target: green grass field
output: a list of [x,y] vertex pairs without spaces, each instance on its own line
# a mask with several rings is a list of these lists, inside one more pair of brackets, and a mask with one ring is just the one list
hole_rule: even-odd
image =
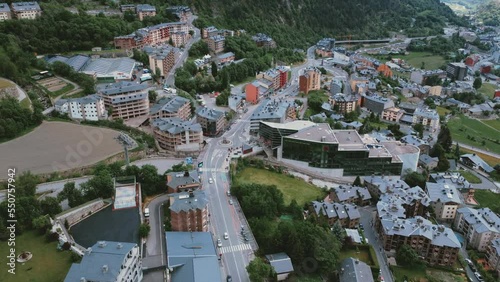
[[481,179],[475,175],[472,172],[468,171],[463,170],[465,171],[460,171],[460,174],[470,183],[475,184],[482,183]]
[[466,154],[474,153],[477,155],[487,163],[491,166],[493,167],[496,165],[500,163],[500,159],[495,158],[495,157],[478,152],[471,150],[466,149],[461,147],[460,149],[461,153]]
[[247,167],[237,174],[236,179],[236,184],[254,183],[268,185],[275,185],[284,195],[285,204],[288,205],[294,198],[301,207],[306,203],[307,203],[325,195],[321,189],[298,178],[293,178],[287,175],[277,173],[262,169]]
[[351,257],[356,258],[368,264],[369,265],[374,265],[374,263],[372,259],[368,250],[369,249],[359,249],[359,251],[356,251],[356,249],[342,249],[340,253],[340,256],[339,261],[341,261],[347,258]]
[[33,258],[24,264],[16,263],[16,273],[13,275],[7,272],[7,258],[9,245],[5,242],[0,243],[0,262],[3,271],[0,272],[0,281],[19,282],[52,282],[63,281],[71,265],[70,257],[71,253],[68,251],[57,251],[57,242],[46,243],[44,236],[37,235],[34,231],[27,231],[20,235],[16,236],[16,256],[23,251],[29,251],[33,254]]
[[11,87],[15,85],[9,81],[4,79],[0,79],[0,89],[8,87]]
[[496,130],[500,131],[500,120],[498,119],[494,120],[481,120],[481,122],[486,124],[496,129]]
[[438,68],[445,64],[445,60],[442,56],[433,54],[429,52],[410,52],[409,55],[394,55],[393,58],[400,58],[405,60],[409,64],[416,68],[421,68],[423,62],[425,64],[424,68],[428,70],[433,70]]
[[25,98],[21,101],[20,102],[21,107],[25,108],[30,109],[31,102],[30,101],[28,97]]
[[488,190],[482,190],[477,189],[475,192],[474,196],[477,201],[481,207],[487,207],[497,212],[500,210],[500,194],[497,194],[492,192]]
[[[500,154],[500,144],[497,144],[489,140],[484,139],[486,138],[497,139],[500,135],[500,131],[493,128],[485,124],[478,120],[472,119],[462,115],[457,116],[449,120],[448,125],[452,134],[453,140],[478,148]],[[474,137],[476,141],[470,140],[467,136]],[[482,144],[483,139],[485,141],[485,145]]]
[[481,87],[481,88],[478,89],[478,92],[482,94],[491,99],[493,98],[494,92],[497,87],[495,85],[488,83],[483,83]]
[[76,87],[72,84],[68,84],[59,90],[52,92],[49,91],[51,97],[57,97],[68,92],[69,92],[75,88]]
[[440,116],[442,116],[446,115],[451,112],[451,111],[445,108],[441,107],[436,107],[436,110]]
[[428,268],[421,266],[413,266],[401,267],[391,267],[396,281],[405,281],[404,277],[407,276],[409,282],[424,281],[428,281],[427,276],[433,277],[437,279],[436,281],[449,282],[466,282],[468,278],[453,273],[438,269]]

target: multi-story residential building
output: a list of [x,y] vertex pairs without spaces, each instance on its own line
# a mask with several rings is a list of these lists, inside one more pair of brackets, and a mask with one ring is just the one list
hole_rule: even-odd
[[98,95],[95,94],[80,98],[68,99],[59,99],[55,104],[55,110],[61,113],[67,113],[70,118],[80,120],[88,120],[95,121],[107,118],[107,112],[105,108],[104,100]]
[[123,4],[125,5],[120,5],[120,11],[123,13],[127,12],[125,11],[130,11],[135,12],[136,10],[136,6],[133,4]]
[[208,232],[208,200],[203,190],[194,190],[196,191],[182,192],[169,195],[170,201],[170,208],[172,231],[196,232]]
[[490,173],[494,171],[494,168],[489,165],[480,157],[474,153],[472,154],[465,154],[460,156],[460,162],[467,166],[468,166],[481,171],[483,172]]
[[443,79],[447,77],[447,73],[445,71],[441,70],[429,70],[425,71],[421,70],[419,70],[411,72],[410,76],[410,80],[420,85],[424,85],[426,81],[429,77],[436,76],[441,79]]
[[355,111],[359,104],[359,99],[357,96],[353,95],[345,95],[341,93],[336,93],[338,94],[331,95],[329,98],[329,102],[332,107],[336,112],[344,114],[349,113]]
[[338,222],[345,228],[356,228],[359,224],[360,217],[361,217],[357,206],[349,204],[333,203],[313,201],[310,207],[310,211],[314,216],[319,217],[325,216],[326,222],[331,226]]
[[400,179],[400,177],[381,176],[377,176],[371,175],[373,176],[368,176],[363,178],[363,183],[368,189],[373,198],[380,198],[381,194],[391,193],[397,190],[407,190],[411,188],[406,182]]
[[171,118],[175,117],[186,121],[191,118],[191,109],[190,100],[180,96],[175,96],[171,97],[164,97],[157,101],[150,109],[150,119],[153,120],[157,118]]
[[373,275],[370,267],[364,262],[354,258],[350,257],[343,260],[341,263],[339,275],[340,279],[339,281],[348,282],[374,282]]
[[369,83],[370,82],[368,78],[367,77],[359,76],[355,73],[353,73],[350,78],[350,86],[353,92],[354,91],[355,91],[357,87],[357,85],[361,84],[365,84],[365,85]]
[[456,80],[461,81],[467,76],[467,66],[463,63],[449,63],[447,66],[446,71],[449,77]]
[[334,78],[331,83],[330,86],[330,93],[332,96],[339,93],[343,93],[343,81],[339,79]]
[[[169,74],[175,63],[176,53],[173,47],[166,45],[161,45],[163,46],[155,47],[147,46],[142,49],[148,55],[149,59],[149,67],[151,71],[160,76],[164,78]],[[156,73],[158,68],[159,72],[160,73]]]
[[279,88],[281,88],[285,86],[289,81],[289,78],[291,74],[290,68],[288,68],[284,66],[277,66],[275,70],[279,72],[280,79]]
[[256,79],[266,79],[272,82],[272,86],[271,86],[274,91],[276,91],[281,88],[281,79],[280,72],[274,69],[271,69],[264,72],[261,72],[256,75]]
[[417,124],[421,124],[425,127],[430,130],[435,131],[439,128],[440,120],[439,115],[436,110],[427,108],[417,108],[413,114],[412,121],[413,125]]
[[129,49],[142,48],[149,45],[159,45],[168,42],[171,37],[171,34],[181,32],[187,34],[189,33],[189,28],[186,22],[172,22],[168,23],[164,23],[139,29],[133,33],[128,35],[114,37],[114,44],[116,48],[121,49]]
[[215,36],[220,35],[220,33],[218,29],[217,28],[213,26],[209,26],[209,27],[202,28],[201,35],[202,39],[206,39]]
[[216,54],[222,52],[224,49],[225,42],[225,38],[224,36],[216,35],[217,36],[212,36],[207,39],[207,43],[209,48],[212,52]]
[[191,9],[187,6],[170,6],[172,7],[168,7],[166,10],[171,13],[177,17],[179,21],[183,22],[187,22],[190,16],[191,18],[192,14],[192,13]]
[[299,91],[304,93],[307,95],[309,91],[315,90],[319,90],[321,87],[321,74],[320,70],[315,67],[309,67],[304,70],[302,75],[299,76]]
[[200,181],[200,177],[197,170],[191,170],[193,171],[177,172],[173,172],[167,173],[166,177],[167,193],[173,193],[186,192],[195,190],[200,189],[201,185]]
[[488,263],[491,269],[495,270],[497,272],[497,276],[500,276],[500,239],[494,239],[496,240],[492,240],[488,246],[486,253],[487,253],[486,258],[487,256]]
[[226,123],[225,113],[221,111],[210,109],[206,107],[201,107],[196,113],[196,120],[201,126],[203,130],[203,134],[207,136],[216,136],[224,130]]
[[0,3],[0,22],[3,21],[8,20],[12,18],[11,13],[11,11],[9,5],[5,3]]
[[166,246],[167,267],[169,270],[169,279],[166,281],[175,282],[186,282],[213,281],[223,281],[220,269],[219,253],[215,248],[213,234],[209,232],[165,232]]
[[223,64],[230,63],[234,61],[235,59],[235,54],[232,52],[228,52],[217,56],[215,59],[215,62],[220,65]]
[[376,224],[377,228],[383,248],[387,251],[394,252],[402,246],[406,244],[416,251],[418,255],[431,265],[448,266],[454,265],[458,258],[458,254],[461,247],[460,243],[454,232],[449,228],[442,225],[437,225],[433,224],[428,220],[422,217],[419,216],[407,219],[383,218],[377,218],[380,222]]
[[245,88],[246,101],[249,103],[256,104],[258,103],[260,99],[263,94],[262,92],[266,92],[266,89],[257,82],[259,81],[253,81],[253,82],[246,85]]
[[175,117],[171,118],[157,118],[151,122],[155,138],[161,148],[178,156],[185,154],[192,154],[200,151],[203,147],[203,132],[201,127],[199,124],[188,121],[181,120],[180,118]]
[[119,118],[124,120],[142,116],[149,115],[149,103],[148,94],[146,90],[148,86],[145,84],[141,84],[133,82],[119,82],[117,83],[108,84],[103,87],[99,88],[97,94],[103,98],[106,108],[111,111],[111,117],[115,119]]
[[486,251],[487,247],[493,240],[500,239],[500,217],[488,208],[474,209],[467,207],[463,207],[459,209],[458,208],[454,222],[454,226],[458,231],[462,233],[467,241],[468,246],[482,252]]
[[316,44],[316,48],[315,50],[316,54],[322,57],[331,57],[333,53],[332,49],[335,48],[335,39],[333,38],[323,38]]
[[116,242],[109,242],[101,241],[86,250],[80,263],[73,263],[63,282],[86,281],[123,281],[140,282],[143,278],[141,253],[138,245],[134,243]]
[[282,123],[289,119],[295,119],[295,109],[288,102],[276,100],[267,99],[261,103],[257,109],[255,110],[250,118],[250,132],[256,134],[259,130],[261,120],[262,121],[269,122]]
[[13,17],[19,19],[34,19],[42,15],[42,11],[38,3],[39,2],[13,2],[11,5],[11,9]]
[[343,203],[356,204],[354,205],[362,206],[369,205],[370,203],[371,196],[367,188],[363,187],[353,186],[349,186],[351,185],[346,186],[340,185],[339,187],[335,187],[330,189],[329,195],[329,199],[334,202]]
[[382,115],[383,111],[388,108],[394,107],[394,103],[391,99],[377,95],[362,95],[362,106],[374,113],[380,115]]
[[177,47],[181,47],[186,45],[190,38],[190,34],[186,32],[178,31],[180,32],[172,32],[170,35],[170,39],[172,40],[173,46]]
[[385,108],[382,113],[382,120],[384,120],[398,123],[405,111],[396,107],[388,107],[390,108]]
[[462,203],[461,199],[460,194],[455,185],[446,183],[436,183],[426,182],[426,190],[429,197],[431,201],[431,205],[434,210],[437,219],[450,221],[455,220],[456,212]]
[[136,13],[140,21],[144,21],[142,20],[146,17],[152,17],[156,16],[156,9],[155,7],[148,4],[138,4],[136,7]]
[[391,189],[387,190],[387,193],[381,195],[378,203],[377,204],[378,216],[386,218],[409,218],[417,216],[424,216],[427,212],[431,202],[427,194],[418,186],[405,189],[401,188]]
[[262,33],[259,33],[254,36],[252,36],[252,38],[258,47],[272,48],[276,48],[276,43],[271,37],[267,35]]

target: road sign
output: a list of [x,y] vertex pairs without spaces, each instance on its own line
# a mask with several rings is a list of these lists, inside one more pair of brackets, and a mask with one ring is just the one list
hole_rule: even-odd
[[192,157],[187,157],[185,160],[187,165],[192,165],[193,164],[193,160]]
[[202,168],[203,166],[203,162],[199,162],[198,164],[198,168]]

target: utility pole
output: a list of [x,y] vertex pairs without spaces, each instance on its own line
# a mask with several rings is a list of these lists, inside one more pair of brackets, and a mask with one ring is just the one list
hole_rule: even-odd
[[129,161],[128,150],[129,148],[133,148],[136,144],[136,142],[126,134],[124,133],[119,133],[121,134],[117,137],[115,137],[115,141],[116,139],[118,143],[123,146],[125,155],[126,166],[128,167],[129,165]]

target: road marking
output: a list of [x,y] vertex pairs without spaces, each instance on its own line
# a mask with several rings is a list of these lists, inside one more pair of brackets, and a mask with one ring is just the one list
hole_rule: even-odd
[[237,252],[240,251],[250,250],[252,249],[250,244],[239,244],[241,245],[237,245],[222,247],[220,249],[221,253]]

